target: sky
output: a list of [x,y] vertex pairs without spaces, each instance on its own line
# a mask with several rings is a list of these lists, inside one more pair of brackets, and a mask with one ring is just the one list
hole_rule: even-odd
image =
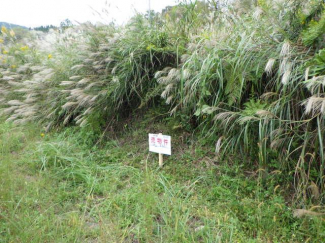
[[[125,23],[136,11],[144,13],[149,9],[149,0],[0,0],[0,22],[7,22],[13,24],[21,25],[32,28],[43,25],[53,25],[57,26],[66,19],[73,21],[82,22],[90,21],[94,23],[98,22],[108,23],[114,20],[119,24]],[[174,5],[176,4],[176,0],[150,0],[151,4],[151,9],[157,11],[161,11],[164,7]]]

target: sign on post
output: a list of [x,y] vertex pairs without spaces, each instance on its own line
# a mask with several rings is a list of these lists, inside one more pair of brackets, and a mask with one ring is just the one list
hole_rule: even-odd
[[171,137],[166,135],[158,134],[149,134],[149,151],[162,154],[171,155]]
[[171,155],[171,137],[166,135],[162,135],[161,133],[159,134],[149,134],[149,151],[154,152],[159,154],[159,167],[162,167],[163,165],[163,154],[170,155]]

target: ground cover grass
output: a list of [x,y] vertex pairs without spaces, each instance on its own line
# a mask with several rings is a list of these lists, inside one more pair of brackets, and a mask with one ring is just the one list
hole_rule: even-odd
[[[325,223],[321,217],[294,218],[290,190],[290,180],[279,171],[264,173],[253,168],[248,168],[239,158],[218,159],[209,147],[204,147],[187,133],[182,131],[176,132],[169,129],[166,123],[154,123],[152,119],[147,121],[127,123],[120,130],[98,142],[95,135],[87,129],[68,128],[57,132],[43,134],[36,126],[17,127],[10,124],[1,122],[0,129],[0,242],[323,242]],[[173,134],[173,156],[166,158],[164,169],[157,169],[157,155],[148,153],[147,144],[147,131],[154,132],[162,131]]]

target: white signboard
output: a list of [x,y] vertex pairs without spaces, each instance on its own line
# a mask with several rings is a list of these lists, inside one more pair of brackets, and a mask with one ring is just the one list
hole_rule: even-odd
[[149,151],[153,152],[167,155],[171,155],[171,137],[166,135],[158,134],[149,134]]

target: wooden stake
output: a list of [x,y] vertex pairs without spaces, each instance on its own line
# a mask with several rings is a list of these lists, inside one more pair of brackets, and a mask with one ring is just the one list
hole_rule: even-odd
[[163,166],[163,154],[159,154],[159,167],[162,168]]
[[[159,167],[162,168],[163,166],[163,154],[160,154],[159,152]],[[159,136],[162,136],[162,133],[159,133]]]

